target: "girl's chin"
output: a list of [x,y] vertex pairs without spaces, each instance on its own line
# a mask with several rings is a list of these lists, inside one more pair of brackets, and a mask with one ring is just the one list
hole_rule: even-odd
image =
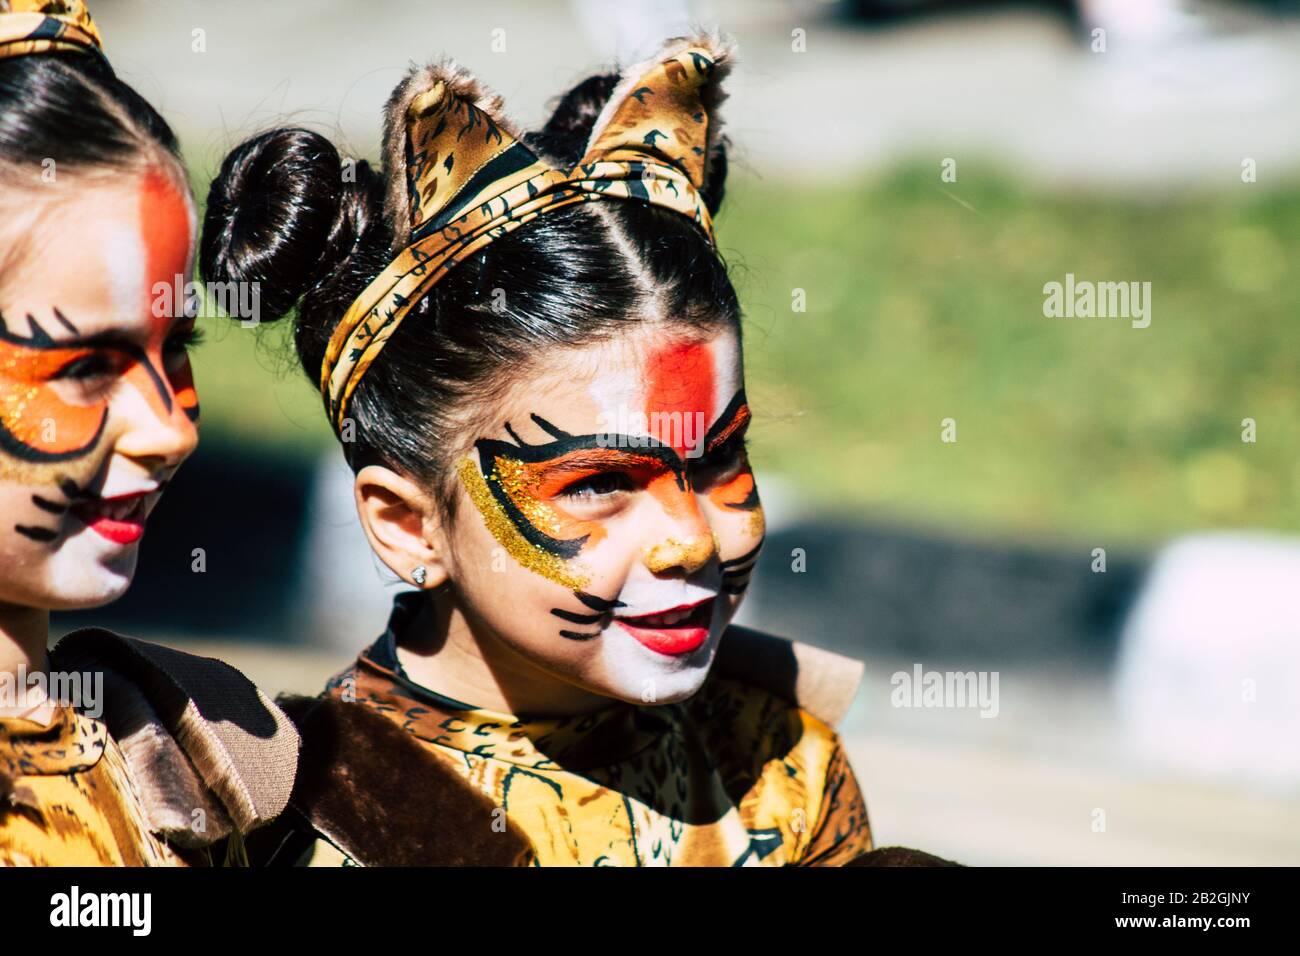
[[76,585],[52,590],[42,604],[50,610],[59,611],[87,610],[109,604],[120,598],[131,587],[134,571],[134,560],[125,572],[98,565],[87,569],[88,573],[77,581]]
[[112,591],[94,595],[77,596],[73,595],[62,595],[54,596],[45,606],[52,611],[75,611],[90,610],[110,604],[119,599],[128,588],[123,587]]
[[704,684],[710,669],[707,664],[658,673],[648,672],[632,686],[606,687],[603,691],[606,695],[634,705],[654,706],[675,704],[694,696]]

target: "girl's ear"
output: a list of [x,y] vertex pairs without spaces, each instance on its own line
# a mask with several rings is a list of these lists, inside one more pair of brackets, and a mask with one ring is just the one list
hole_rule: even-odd
[[[432,589],[446,582],[451,574],[446,561],[446,543],[431,499],[411,480],[384,466],[368,465],[355,475],[354,492],[361,524],[372,548],[382,561],[403,580],[422,588]],[[416,581],[416,568],[425,568],[423,581]]]

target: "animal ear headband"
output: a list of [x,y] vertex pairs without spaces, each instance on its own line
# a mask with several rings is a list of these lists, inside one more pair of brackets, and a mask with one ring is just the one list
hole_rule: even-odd
[[583,158],[570,169],[555,168],[524,146],[521,133],[501,114],[501,99],[487,91],[467,72],[448,60],[410,75],[390,100],[386,137],[386,168],[390,186],[386,209],[397,230],[394,259],[348,308],[328,344],[322,364],[320,386],[331,422],[341,431],[351,397],[362,376],[415,304],[456,264],[543,213],[576,203],[608,199],[637,201],[668,208],[694,221],[712,244],[713,224],[701,192],[712,174],[719,147],[721,124],[713,112],[725,97],[719,84],[731,67],[732,44],[708,35],[668,40],[655,56],[626,70],[593,127]]
[[102,42],[98,31],[84,3],[79,0],[0,0],[0,59],[51,52],[89,52],[102,55]]

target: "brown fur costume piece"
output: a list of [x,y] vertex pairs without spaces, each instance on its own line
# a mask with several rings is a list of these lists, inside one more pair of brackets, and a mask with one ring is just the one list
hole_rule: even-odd
[[[363,706],[330,698],[283,697],[278,702],[299,726],[304,742],[297,779],[289,806],[319,834],[358,863],[368,866],[515,866],[525,862],[532,848],[525,836],[485,796],[428,754],[415,739],[390,719]],[[291,835],[281,831],[279,841],[291,840]]]
[[241,673],[224,662],[125,637],[101,628],[86,628],[67,634],[51,652],[52,670],[104,674],[104,716],[110,732],[120,745],[141,798],[152,830],[185,848],[210,845],[229,835],[233,827],[246,834],[276,817],[286,806],[294,778],[299,740],[294,724]]
[[407,173],[407,116],[412,100],[443,82],[458,97],[490,115],[495,123],[517,140],[522,140],[523,132],[503,113],[503,100],[452,58],[446,57],[435,63],[411,69],[389,97],[384,112],[383,171],[386,187],[384,215],[394,230],[392,247],[394,251],[401,249],[409,241],[411,221]]

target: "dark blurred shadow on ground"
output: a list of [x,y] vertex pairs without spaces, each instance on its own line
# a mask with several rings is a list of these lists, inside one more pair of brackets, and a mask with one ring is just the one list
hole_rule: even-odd
[[[770,533],[752,585],[750,618],[764,629],[854,655],[901,655],[939,659],[956,666],[996,666],[1043,663],[1067,659],[1080,665],[1108,668],[1117,653],[1119,629],[1142,581],[1146,560],[1108,553],[1105,573],[1094,573],[1091,550],[1081,547],[1077,551],[980,541],[961,541],[845,519],[824,518],[794,524]],[[794,571],[795,548],[806,554],[806,570]]]

